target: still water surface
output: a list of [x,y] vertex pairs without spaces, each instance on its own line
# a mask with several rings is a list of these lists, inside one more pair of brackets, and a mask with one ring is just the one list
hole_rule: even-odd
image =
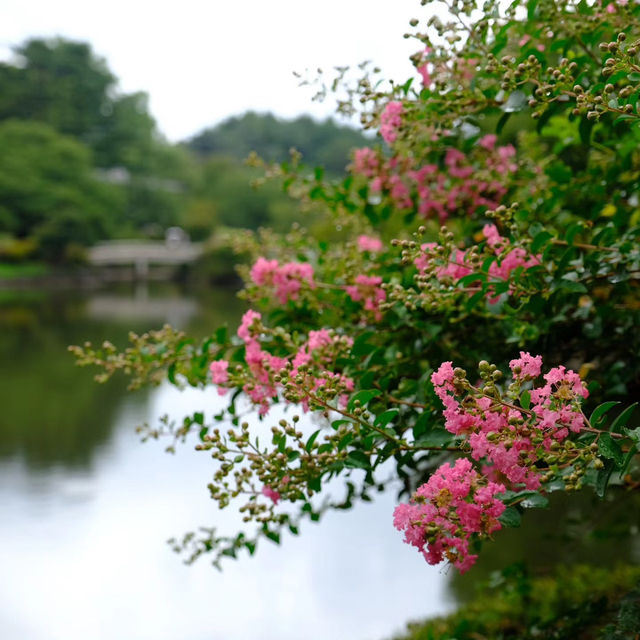
[[5,640],[113,640],[176,640],[269,640],[345,638],[352,640],[381,640],[402,629],[406,621],[448,611],[453,605],[447,590],[448,577],[439,569],[427,566],[390,525],[395,499],[393,491],[378,497],[373,504],[359,504],[352,511],[328,514],[320,524],[305,523],[300,537],[287,537],[281,547],[262,542],[255,557],[226,562],[220,574],[204,559],[187,568],[165,543],[168,538],[203,525],[234,532],[235,514],[217,511],[205,488],[212,472],[210,459],[187,443],[173,455],[164,454],[165,442],[141,443],[133,428],[144,421],[154,424],[165,412],[178,418],[197,409],[212,415],[222,401],[213,390],[180,392],[168,386],[128,395],[122,380],[96,386],[89,371],[76,368],[66,350],[68,344],[109,339],[123,346],[128,331],[156,328],[167,322],[201,336],[224,321],[234,325],[242,310],[233,295],[220,292],[205,294],[142,288],[93,293],[0,292],[0,568],[0,631]]

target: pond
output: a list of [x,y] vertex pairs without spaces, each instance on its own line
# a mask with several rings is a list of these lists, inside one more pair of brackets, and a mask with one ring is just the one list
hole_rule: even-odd
[[164,452],[167,442],[141,442],[134,428],[144,422],[154,425],[165,414],[178,418],[192,412],[217,413],[223,401],[213,389],[179,391],[167,385],[128,394],[123,378],[98,386],[89,370],[77,368],[66,346],[109,339],[122,347],[130,330],[143,331],[170,323],[200,338],[223,322],[234,326],[244,309],[232,293],[223,291],[186,291],[168,286],[142,286],[95,291],[0,291],[0,567],[0,626],[3,638],[26,640],[177,640],[278,640],[342,638],[353,640],[383,640],[402,630],[408,621],[445,613],[472,595],[475,585],[506,564],[526,560],[536,572],[563,563],[640,563],[640,497],[600,502],[591,495],[552,495],[552,509],[528,513],[521,528],[497,533],[496,543],[485,545],[477,566],[464,576],[426,564],[392,527],[392,513],[398,497],[393,489],[377,495],[372,503],[358,503],[351,511],[328,513],[320,523],[303,523],[300,537],[286,536],[281,546],[263,541],[254,557],[225,562],[221,574],[205,558],[186,567],[165,541],[202,525],[235,534],[239,517],[231,511],[217,511],[205,488],[212,474],[211,459],[188,442],[171,455]]
[[205,488],[213,471],[210,458],[186,443],[173,455],[164,453],[166,442],[141,443],[134,427],[146,421],[153,425],[164,413],[176,417],[201,409],[211,416],[222,402],[213,389],[180,392],[169,386],[133,393],[126,392],[124,379],[97,386],[89,370],[77,368],[65,347],[70,344],[109,339],[124,346],[128,331],[158,328],[166,322],[200,336],[223,322],[235,323],[243,308],[229,292],[185,292],[168,286],[150,289],[143,285],[88,293],[63,291],[0,291],[0,505],[3,525],[0,529],[0,627],[3,637],[25,640],[147,639],[268,640],[346,638],[354,640],[381,640],[402,629],[408,620],[441,613],[453,607],[446,571],[426,565],[393,528],[390,519],[397,498],[392,490],[350,511],[328,514],[319,524],[305,523],[299,537],[288,536],[281,546],[262,542],[255,556],[225,563],[221,574],[205,558],[186,567],[165,540],[203,525],[235,532],[236,515],[217,511]]

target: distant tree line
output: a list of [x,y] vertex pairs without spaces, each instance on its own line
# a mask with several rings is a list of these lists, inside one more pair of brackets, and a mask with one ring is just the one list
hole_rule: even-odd
[[87,44],[59,38],[49,40],[33,38],[14,49],[14,59],[0,65],[0,261],[44,260],[65,263],[81,258],[85,247],[99,240],[121,237],[161,237],[168,226],[183,225],[195,240],[207,239],[220,226],[255,228],[264,224],[283,229],[301,214],[275,182],[255,191],[250,184],[260,173],[243,163],[252,150],[268,161],[284,161],[293,147],[300,151],[307,165],[323,164],[329,172],[340,173],[349,161],[350,149],[367,143],[360,133],[329,120],[320,124],[307,116],[284,122],[269,114],[248,113],[209,128],[181,144],[171,144],[163,138],[148,108],[147,94],[140,92],[127,94],[119,91],[117,78]]

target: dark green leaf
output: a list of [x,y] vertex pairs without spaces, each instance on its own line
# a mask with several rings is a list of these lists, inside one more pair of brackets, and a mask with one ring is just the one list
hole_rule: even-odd
[[623,462],[623,453],[619,444],[613,439],[609,433],[601,433],[598,442],[598,450],[600,455],[608,459],[614,460],[616,466],[621,466]]
[[626,425],[638,404],[639,403],[635,402],[628,407],[618,415],[611,425],[609,432],[618,432],[624,427],[626,427]]
[[596,480],[596,488],[595,486],[596,493],[600,498],[604,497],[610,478],[615,466],[612,460],[608,459],[604,461],[605,467],[599,471]]
[[531,253],[538,253],[548,242],[552,238],[552,234],[546,231],[540,231],[534,238],[531,244]]
[[511,112],[505,112],[500,118],[496,126],[496,134],[500,135],[504,128],[507,122],[511,116]]
[[348,410],[352,412],[355,407],[358,401],[362,407],[366,406],[371,399],[378,396],[382,393],[380,390],[372,389],[367,390],[362,390],[353,395],[349,401],[348,406]]
[[548,507],[549,502],[547,498],[539,493],[534,493],[523,500],[521,504],[525,508],[544,508]]
[[399,413],[398,409],[390,409],[377,416],[374,422],[374,426],[383,428],[384,427],[395,419]]
[[316,430],[308,439],[305,445],[306,452],[310,452],[317,437],[320,432],[320,430]]
[[420,437],[420,439],[414,442],[414,446],[419,447],[429,447],[427,448],[436,447],[443,447],[453,442],[454,438],[454,435],[444,429],[433,429]]
[[592,413],[589,419],[589,421],[593,427],[598,427],[602,419],[609,410],[620,403],[615,401],[609,401],[599,405]]
[[516,507],[507,507],[499,519],[502,524],[507,527],[519,527],[521,523],[521,515]]
[[345,466],[353,468],[370,469],[370,461],[369,457],[364,452],[357,450],[352,450],[347,454],[347,458],[345,462]]

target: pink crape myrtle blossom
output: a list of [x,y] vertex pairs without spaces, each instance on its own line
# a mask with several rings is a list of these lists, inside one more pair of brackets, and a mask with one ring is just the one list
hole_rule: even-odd
[[351,172],[370,178],[375,176],[380,166],[380,159],[374,150],[367,147],[355,149],[353,153],[353,162],[351,166]]
[[403,106],[401,102],[395,101],[390,101],[385,107],[380,117],[381,124],[380,131],[383,138],[388,144],[392,144],[397,138],[397,132],[402,123]]
[[437,564],[447,559],[463,573],[475,563],[477,555],[470,553],[470,543],[475,539],[485,538],[501,528],[499,518],[506,506],[496,497],[505,491],[505,487],[501,484],[488,481],[474,470],[469,459],[459,458],[453,465],[446,463],[440,466],[427,482],[417,489],[408,504],[399,504],[394,511],[394,526],[405,534],[405,542],[417,548],[429,564]]
[[415,209],[424,218],[437,217],[443,222],[453,213],[473,214],[481,207],[496,208],[507,193],[505,182],[518,168],[515,158],[515,149],[512,145],[496,146],[497,139],[495,135],[489,134],[479,139],[475,147],[466,154],[452,147],[446,149],[444,156],[444,169],[432,162],[419,166],[414,158],[395,156],[386,160],[381,157],[364,154],[352,163],[352,173],[368,178],[370,192],[383,194],[398,209]]
[[[421,76],[423,88],[427,88],[431,85],[433,80],[432,75],[433,65],[426,60],[421,63],[416,63],[416,68],[420,76]],[[428,56],[432,51],[432,47],[426,46],[421,56]]]
[[261,491],[262,495],[272,500],[273,504],[277,505],[281,498],[281,496],[278,492],[268,485],[264,485]]
[[[490,264],[488,271],[490,276],[496,281],[504,281],[509,279],[513,271],[521,267],[527,269],[541,265],[541,257],[531,255],[524,249],[520,247],[510,247],[507,239],[501,236],[496,226],[492,224],[486,224],[483,229],[483,234],[486,239],[487,247],[491,249],[498,258]],[[421,253],[414,260],[414,264],[420,273],[424,273],[435,259],[437,266],[433,272],[436,278],[442,282],[457,282],[462,278],[473,273],[475,268],[468,262],[466,250],[454,249],[442,265],[442,259],[437,252],[437,245],[433,243],[426,243],[421,246]],[[492,294],[492,287],[488,287],[487,294],[490,303],[495,303],[500,299]]]
[[[223,385],[228,382],[229,377],[228,370],[229,361],[224,360],[218,360],[211,363],[210,370],[212,381],[216,385]],[[218,386],[218,395],[224,395],[229,391],[225,387]]]
[[[577,374],[562,367],[551,369],[544,377],[547,385],[530,390],[531,407],[526,409],[496,401],[480,392],[461,391],[455,384],[455,375],[451,362],[444,362],[431,378],[436,393],[444,405],[445,428],[453,434],[467,438],[473,459],[486,462],[489,469],[507,482],[510,488],[538,489],[540,485],[541,472],[535,463],[550,453],[554,442],[563,442],[570,432],[577,433],[585,426],[579,402],[588,396],[588,392]],[[519,359],[512,360],[510,365],[515,379],[522,381],[533,380],[541,374],[542,356],[534,356],[522,351]]]
[[261,287],[272,287],[276,297],[281,304],[285,304],[289,300],[296,300],[304,283],[311,288],[315,288],[313,268],[309,263],[291,262],[281,265],[275,260],[267,260],[260,256],[251,269],[250,274],[252,282]]
[[379,308],[381,303],[386,300],[386,292],[381,288],[382,278],[378,276],[369,276],[362,274],[355,277],[355,285],[349,285],[344,288],[351,299],[357,302],[362,300],[365,310],[372,312],[374,317],[377,321],[381,320],[382,314]]
[[471,457],[482,466],[482,474],[475,470],[470,459],[460,458],[454,464],[444,463],[413,495],[409,503],[398,505],[394,512],[394,526],[405,533],[405,542],[419,549],[428,563],[433,564],[448,560],[463,573],[474,564],[477,556],[470,552],[470,542],[488,537],[502,527],[499,518],[505,510],[505,504],[498,498],[507,490],[539,489],[541,471],[536,463],[552,453],[554,443],[561,443],[571,431],[578,434],[585,425],[580,403],[589,394],[578,374],[559,365],[542,376],[546,384],[529,391],[531,405],[517,406],[520,384],[529,383],[541,375],[542,358],[521,350],[520,357],[512,360],[510,366],[514,376],[515,396],[507,402],[493,392],[489,395],[469,384],[464,371],[454,368],[451,361],[443,362],[430,378],[436,393],[444,405],[445,428],[455,435],[465,437],[470,447]]
[[250,309],[242,315],[241,323],[237,331],[237,334],[242,340],[247,341],[251,339],[251,329],[256,321],[260,321],[262,317],[260,313]]
[[377,253],[383,250],[383,246],[382,241],[376,237],[365,235],[360,235],[357,239],[358,248],[362,251],[367,251],[371,253]]
[[533,357],[527,352],[520,351],[520,359],[514,359],[510,361],[509,366],[513,373],[515,378],[522,379],[533,379],[538,377],[541,373],[542,361],[542,356],[537,356]]
[[[283,390],[283,386],[278,376],[286,367],[290,367],[290,379],[296,380],[300,373],[305,381],[297,385],[301,393],[300,404],[306,412],[309,408],[308,392],[317,390],[331,382],[348,392],[353,390],[354,384],[352,379],[332,370],[336,358],[353,344],[353,340],[345,337],[341,338],[324,329],[309,332],[306,342],[301,345],[295,353],[287,357],[276,356],[263,349],[257,333],[252,327],[261,321],[261,314],[253,310],[249,310],[244,315],[237,333],[245,344],[245,360],[247,365],[245,383],[242,387],[243,391],[258,408],[260,415],[266,415],[272,404]],[[212,376],[215,369],[216,380],[221,379],[227,368],[222,365],[214,363],[212,367]],[[347,398],[344,393],[337,399],[345,406]],[[300,370],[304,366],[304,373]]]

